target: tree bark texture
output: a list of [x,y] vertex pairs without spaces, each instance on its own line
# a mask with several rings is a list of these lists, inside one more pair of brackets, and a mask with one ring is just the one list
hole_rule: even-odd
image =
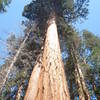
[[[57,28],[55,20],[52,20],[49,25],[47,31],[45,43],[44,49],[42,62],[41,71],[39,70],[40,72],[39,77],[36,77],[38,81],[38,83],[36,80],[36,84],[38,84],[34,86],[35,82],[34,84],[34,80],[30,79],[31,80],[31,84],[29,81],[29,84],[28,89],[25,97],[24,100],[70,100],[69,92],[68,89],[65,75],[63,62],[62,61],[60,48],[59,43],[58,37]],[[34,91],[31,91],[30,96],[28,95],[30,91],[31,88]],[[36,75],[34,74],[30,77],[32,78],[33,75]]]
[[36,65],[35,65],[30,78],[28,86],[25,97],[24,96],[24,100],[35,100],[35,97],[37,92],[38,86],[38,82],[40,74],[41,68],[41,61],[40,63],[41,59],[41,58],[38,59],[40,60],[36,62]]

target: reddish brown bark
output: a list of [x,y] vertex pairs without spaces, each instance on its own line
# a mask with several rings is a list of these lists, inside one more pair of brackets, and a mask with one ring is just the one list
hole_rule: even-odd
[[38,82],[40,74],[41,68],[41,63],[39,62],[37,62],[33,70],[29,81],[28,88],[26,94],[24,98],[24,100],[35,100],[35,97],[37,92],[38,86]]
[[[32,80],[32,77],[35,77],[34,75],[36,74],[31,75],[31,78],[29,82],[29,85],[24,100],[70,100],[69,92],[68,89],[65,76],[64,72],[64,68],[61,56],[61,54],[58,38],[57,27],[55,21],[56,20],[52,20],[52,21],[49,26],[47,30],[46,38],[45,43],[43,55],[42,64],[41,70],[39,75],[40,75],[39,78],[37,76],[35,79],[38,80],[38,83],[36,80],[36,84],[34,83],[34,78]],[[31,92],[33,93],[30,93]]]

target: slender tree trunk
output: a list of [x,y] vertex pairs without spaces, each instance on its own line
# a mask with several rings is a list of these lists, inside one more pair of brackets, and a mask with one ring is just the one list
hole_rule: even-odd
[[73,81],[71,79],[70,84],[70,90],[71,100],[75,100],[75,98],[73,88]]
[[23,87],[23,85],[21,85],[18,90],[15,100],[21,100],[21,94]]
[[92,87],[97,99],[98,100],[100,100],[100,95],[96,93],[97,89],[96,85],[93,81],[92,83]]
[[[55,21],[55,19],[52,19],[51,21],[50,19],[50,23],[48,27],[46,37],[44,49],[42,63],[42,67],[41,69],[39,78],[37,86],[34,86],[34,82],[34,80],[30,82],[33,84],[33,86],[31,84],[30,86],[30,88],[29,87],[28,85],[28,89],[29,89],[32,89],[34,90],[30,92],[35,92],[30,95],[30,96],[28,95],[30,91],[28,90],[27,91],[26,95],[24,99],[25,100],[70,100],[69,92],[68,89],[65,76],[64,70],[64,66],[62,61],[60,48],[58,38],[57,27]],[[30,83],[29,81],[29,85]]]
[[[77,70],[79,74],[80,78],[80,80],[82,88],[84,95],[85,99],[86,100],[90,100],[90,96],[87,88],[85,82],[84,77],[80,68],[80,66],[81,65],[77,64]],[[84,100],[84,99],[82,99],[80,100]]]
[[[76,82],[77,83],[79,96],[79,100],[91,100],[89,99],[85,99],[87,98],[85,94],[84,95],[84,91],[82,83],[82,81],[84,80],[80,79],[80,74],[79,76],[78,70],[79,69],[75,68],[75,72]],[[78,66],[78,65],[77,64],[77,66]]]
[[75,70],[76,82],[78,86],[79,98],[79,100],[90,100],[90,96],[87,88],[85,82],[83,74],[81,70],[80,65],[78,61],[77,55],[75,50],[73,46],[72,45],[71,55],[72,53],[75,65]]

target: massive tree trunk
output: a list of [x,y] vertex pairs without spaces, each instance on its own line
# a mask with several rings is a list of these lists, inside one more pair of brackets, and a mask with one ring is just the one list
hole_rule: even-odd
[[[51,18],[53,19],[49,21],[49,25],[47,31],[45,43],[43,55],[41,70],[40,69],[38,73],[39,77],[36,76],[36,79],[34,75],[37,75],[33,73],[32,73],[33,75],[32,74],[31,78],[29,82],[29,85],[24,100],[70,100],[69,92],[68,89],[65,76],[64,70],[64,66],[62,61],[60,48],[59,43],[57,29],[56,23],[54,18]],[[37,81],[35,83],[34,81],[34,77]],[[40,75],[39,73],[40,71]],[[32,78],[33,77],[33,80]]]
[[88,90],[86,86],[83,74],[81,70],[80,65],[78,61],[77,54],[75,50],[73,45],[72,44],[72,49],[70,50],[71,54],[72,55],[74,60],[73,59],[75,66],[75,72],[76,82],[78,87],[79,99],[80,100],[90,100],[90,98]]

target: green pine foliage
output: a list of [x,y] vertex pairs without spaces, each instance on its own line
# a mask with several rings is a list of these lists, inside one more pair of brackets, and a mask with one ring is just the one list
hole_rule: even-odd
[[6,6],[8,6],[11,2],[11,0],[0,0],[0,12],[6,12]]
[[77,19],[82,18],[86,18],[86,17],[88,13],[88,8],[87,10],[89,0],[32,0],[32,2],[24,7],[23,16],[24,16],[29,19],[32,20],[37,20],[39,28],[41,29],[39,30],[45,30],[47,22],[48,19],[52,17],[52,14],[56,13],[55,14],[57,22],[57,25],[61,23],[59,22],[62,22],[62,19],[65,23],[66,21],[68,25],[69,21],[70,22],[76,21]]
[[92,85],[92,89],[90,90],[94,91],[91,93],[93,93],[97,96],[98,100],[100,99],[100,37],[95,36],[94,34],[86,30],[84,30],[83,33],[83,37],[85,44],[85,50],[83,51],[87,50],[89,53],[90,54],[87,53],[86,55],[85,51],[83,54],[85,54],[87,65],[88,63],[89,69],[87,70],[87,74],[86,79],[89,80],[90,84]]

